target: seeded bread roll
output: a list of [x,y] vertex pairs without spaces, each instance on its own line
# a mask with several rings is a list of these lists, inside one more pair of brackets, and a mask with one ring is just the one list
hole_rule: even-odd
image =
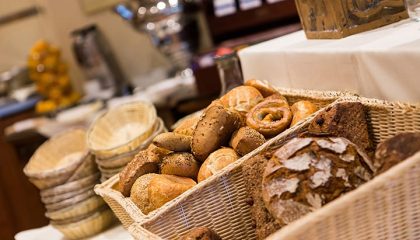
[[146,150],[142,150],[136,155],[132,161],[128,163],[126,167],[120,172],[119,177],[119,189],[122,194],[127,197],[130,196],[130,191],[132,186],[138,177],[148,173],[157,173],[159,170],[160,159],[156,154],[151,154]]
[[197,178],[198,182],[200,182],[204,180],[213,175],[231,163],[239,159],[239,156],[233,149],[229,148],[222,148],[210,154],[209,156],[204,162],[200,168]]
[[205,227],[196,227],[198,228],[194,228],[189,231],[183,236],[179,239],[182,240],[221,240],[221,238],[216,232],[209,228]]
[[249,86],[240,86],[233,89],[220,98],[220,101],[223,106],[229,109],[234,110],[242,114],[245,114],[261,101],[263,100],[263,97],[259,91],[253,87]]
[[414,133],[402,133],[390,138],[379,144],[376,150],[374,164],[377,169],[378,167],[377,175],[384,172],[399,163],[413,155],[420,150],[420,132]]
[[148,192],[148,187],[153,177],[159,175],[154,173],[149,173],[151,174],[146,174],[142,176],[141,176],[136,180],[131,189],[130,199],[135,203],[144,214],[147,214],[153,210],[154,210],[154,208],[151,204]]
[[293,114],[292,122],[291,123],[291,127],[295,125],[302,120],[306,118],[317,111],[318,109],[314,104],[309,101],[298,101],[292,105],[291,110]]
[[253,79],[252,80],[248,80],[243,84],[246,86],[250,86],[256,88],[262,95],[265,98],[278,93],[274,88],[270,86],[267,82]]
[[263,175],[262,186],[262,196],[266,207],[272,216],[277,220],[280,225],[288,224],[295,220],[337,198],[343,194],[356,188],[371,179],[373,175],[372,171],[373,167],[371,162],[366,153],[360,148],[344,138],[294,138],[278,150],[268,162]]
[[233,134],[230,142],[230,146],[238,153],[242,156],[243,156],[257,148],[262,145],[265,141],[265,140],[264,136],[257,131],[249,127],[242,127]]
[[218,149],[223,145],[227,144],[233,132],[241,126],[241,116],[236,112],[227,109],[217,102],[213,102],[204,112],[198,122],[193,134],[191,148],[192,152],[196,158],[198,160],[202,162],[209,156],[209,154]]
[[156,136],[153,140],[153,144],[159,147],[172,151],[179,152],[190,151],[191,149],[191,143],[192,137],[190,136],[185,135],[172,132],[165,132],[167,133],[162,133]]
[[188,136],[192,136],[195,128],[199,119],[200,119],[200,115],[195,115],[190,117],[189,117],[181,122],[174,130],[173,132],[176,133],[186,135]]
[[196,179],[200,166],[199,162],[196,161],[194,157],[191,153],[173,153],[166,156],[162,161],[160,169],[162,174],[166,174],[192,178],[192,179]]

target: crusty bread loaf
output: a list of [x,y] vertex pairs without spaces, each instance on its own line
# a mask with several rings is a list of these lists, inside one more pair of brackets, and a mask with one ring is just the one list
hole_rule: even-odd
[[146,150],[142,150],[136,155],[132,161],[128,163],[126,167],[120,172],[119,177],[119,189],[122,194],[127,197],[130,195],[130,191],[132,186],[138,177],[148,173],[157,173],[159,170],[159,166],[161,159],[155,154],[150,153]]
[[194,157],[191,153],[173,153],[164,157],[160,167],[160,172],[163,174],[173,175],[195,179],[196,179],[200,166],[199,162],[196,161]]
[[223,106],[229,109],[245,114],[258,103],[263,100],[263,97],[259,91],[253,87],[249,86],[240,86],[233,89],[220,98],[220,101]]
[[216,232],[209,228],[205,227],[196,227],[187,232],[187,233],[180,238],[180,240],[221,240],[221,238]]
[[344,138],[294,138],[276,151],[274,155],[268,162],[263,175],[262,186],[262,197],[266,207],[270,213],[277,221],[281,225],[288,224],[295,220],[337,198],[343,194],[356,188],[371,179],[373,175],[373,165],[364,150]]
[[264,136],[257,131],[249,127],[242,127],[234,133],[233,133],[232,137],[230,141],[230,145],[236,152],[242,156],[243,156],[257,148],[263,144],[264,144],[265,140]]
[[217,102],[215,102],[205,110],[198,122],[193,134],[191,148],[192,152],[198,161],[203,161],[207,158],[209,154],[218,149],[223,145],[227,144],[233,132],[239,128],[242,123],[240,115],[237,112],[229,110]]
[[170,151],[181,152],[186,152],[191,150],[191,143],[192,137],[190,136],[185,135],[172,132],[165,132],[167,133],[162,133],[158,135],[154,138],[152,143],[157,146],[166,149]]
[[420,150],[420,132],[414,133],[402,133],[390,138],[379,144],[376,150],[374,164],[377,169],[378,167],[377,175],[384,172],[392,167],[397,164],[413,155]]
[[238,159],[239,159],[239,156],[233,149],[229,148],[222,148],[218,150],[217,150],[209,155],[200,168],[197,178],[198,182],[200,182],[215,174],[217,172]]

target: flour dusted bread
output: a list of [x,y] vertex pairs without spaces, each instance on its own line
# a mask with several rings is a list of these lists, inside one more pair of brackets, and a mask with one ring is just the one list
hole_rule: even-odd
[[213,230],[209,228],[205,227],[196,227],[187,232],[187,233],[180,238],[180,240],[222,240],[220,236]]
[[242,127],[233,134],[231,139],[230,141],[230,145],[236,152],[242,156],[243,156],[252,151],[260,146],[264,143],[265,143],[265,139],[264,136],[257,131],[249,127]]
[[209,156],[204,162],[200,168],[197,178],[198,182],[200,182],[204,180],[213,175],[231,163],[239,159],[239,156],[233,149],[229,148],[222,148],[218,150],[217,150],[209,155]]
[[165,156],[161,164],[160,169],[162,174],[166,174],[192,178],[192,179],[196,179],[200,166],[199,162],[197,162],[192,154],[184,152],[185,153],[173,153]]
[[217,102],[213,102],[204,112],[198,122],[193,134],[191,146],[192,152],[198,161],[203,161],[207,158],[209,154],[218,149],[223,145],[227,144],[233,132],[241,126],[242,122],[239,113],[227,109]]
[[263,174],[262,187],[262,197],[266,207],[270,213],[277,221],[281,225],[288,224],[295,220],[337,198],[343,194],[356,188],[371,179],[373,175],[372,171],[373,167],[371,162],[366,153],[359,147],[355,145],[345,138],[334,138],[294,138],[278,150],[268,162]]
[[414,133],[401,133],[395,136],[390,138],[379,144],[376,150],[375,155],[374,164],[376,168],[378,168],[377,174],[382,173],[399,163],[413,155],[420,150],[420,132]]
[[225,107],[229,109],[237,111],[241,113],[245,114],[261,101],[263,100],[263,96],[256,88],[249,86],[240,86],[233,89],[220,98],[220,103]]
[[171,175],[159,174],[147,174],[138,178],[134,184],[132,188],[130,197],[133,202],[137,205],[144,214],[147,214],[152,211],[160,207],[171,200],[175,198],[192,187],[196,185],[195,181],[189,178],[180,177]]
[[146,150],[142,150],[136,155],[132,161],[128,163],[126,167],[120,172],[119,177],[120,178],[119,183],[119,189],[122,194],[127,197],[130,196],[130,190],[137,178],[145,174],[150,173],[157,173],[159,170],[159,166],[161,159],[157,155],[149,153],[150,152]]

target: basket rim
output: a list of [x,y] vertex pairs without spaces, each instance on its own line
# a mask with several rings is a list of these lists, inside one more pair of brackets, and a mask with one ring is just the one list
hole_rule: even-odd
[[[90,125],[86,137],[87,145],[92,152],[111,151],[117,150],[133,142],[140,137],[146,132],[150,130],[155,124],[158,120],[157,113],[155,106],[149,102],[139,100],[131,102],[124,103],[113,108],[107,110],[103,112],[97,116],[95,118]],[[155,120],[147,126],[144,130],[137,134],[129,140],[121,144],[116,145],[111,147],[97,148],[93,147],[92,144],[91,138],[96,128],[97,123],[102,119],[106,117],[106,115],[110,114],[116,111],[119,111],[124,108],[131,107],[139,106],[140,105],[145,105],[149,107],[151,111],[152,118]]]
[[58,168],[54,168],[46,170],[34,172],[31,169],[31,165],[30,163],[36,160],[36,158],[41,150],[50,145],[55,141],[59,141],[63,138],[71,134],[78,132],[82,132],[86,135],[86,129],[82,127],[74,127],[63,131],[52,137],[42,144],[35,152],[31,157],[28,162],[23,169],[24,174],[30,178],[38,180],[42,180],[46,179],[51,178],[61,177],[62,175],[69,174],[80,166],[89,155],[90,152],[87,145],[85,146],[85,150],[80,158],[72,163]]
[[392,167],[392,168],[381,174],[357,188],[347,193],[331,202],[293,222],[270,235],[265,239],[269,240],[282,239],[286,239],[287,235],[291,232],[299,231],[302,227],[310,225],[313,223],[318,222],[325,216],[329,215],[329,213],[334,212],[342,208],[355,200],[360,195],[367,192],[371,193],[373,188],[377,188],[381,186],[385,182],[389,182],[393,180],[396,175],[400,175],[415,167],[420,168],[420,151],[419,151],[403,161]]

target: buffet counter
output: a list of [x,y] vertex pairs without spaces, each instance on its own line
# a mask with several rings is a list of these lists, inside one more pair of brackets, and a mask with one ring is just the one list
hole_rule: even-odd
[[395,101],[420,102],[420,91],[418,87],[420,54],[420,24],[408,20],[404,20],[394,24],[370,31],[358,34],[339,40],[307,40],[304,32],[300,31],[244,49],[239,54],[245,79],[264,79],[277,86],[308,89],[350,91],[363,96]]

